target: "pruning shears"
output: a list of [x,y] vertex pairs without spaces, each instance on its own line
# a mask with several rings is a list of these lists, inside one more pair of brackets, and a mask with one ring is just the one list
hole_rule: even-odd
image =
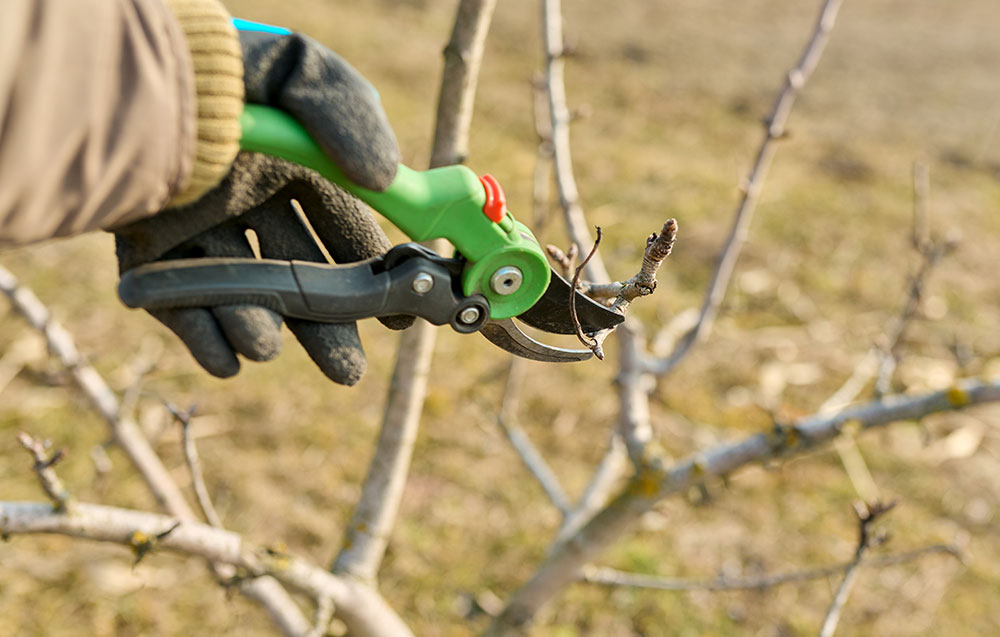
[[296,261],[238,258],[206,258],[163,261],[136,267],[123,275],[117,292],[127,307],[151,309],[246,304],[263,305],[285,316],[323,322],[347,322],[365,318],[403,314],[419,316],[436,325],[448,324],[459,333],[479,332],[500,348],[524,358],[553,362],[579,361],[591,358],[591,351],[550,346],[532,339],[513,322],[514,317],[535,328],[549,333],[574,334],[576,329],[570,314],[570,296],[575,295],[576,316],[585,334],[616,327],[625,317],[582,294],[551,269],[533,233],[509,212],[501,185],[491,175],[477,176],[469,167],[455,165],[419,172],[400,164],[394,181],[382,192],[365,189],[351,182],[294,118],[277,109],[249,104],[243,111],[241,149],[276,156],[316,170],[325,178],[350,192],[387,218],[415,242],[444,237],[456,247],[455,258],[446,258],[416,243],[399,244],[381,257],[344,265]]

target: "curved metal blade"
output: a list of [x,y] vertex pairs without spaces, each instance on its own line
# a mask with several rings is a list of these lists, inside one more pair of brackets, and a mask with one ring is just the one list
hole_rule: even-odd
[[578,350],[549,346],[536,341],[522,331],[509,318],[500,320],[490,320],[481,328],[480,333],[496,346],[519,357],[546,362],[572,362],[588,360],[594,354],[589,350]]
[[[566,334],[574,334],[575,330],[570,313],[570,298],[571,284],[553,270],[549,286],[541,298],[530,308],[517,317],[532,327],[549,333]],[[575,290],[577,315],[584,332],[591,333],[612,328],[624,321],[624,316],[602,305],[578,291]]]

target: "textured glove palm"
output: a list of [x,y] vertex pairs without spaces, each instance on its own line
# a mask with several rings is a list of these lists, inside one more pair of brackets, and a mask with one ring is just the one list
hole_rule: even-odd
[[[347,263],[383,254],[391,245],[364,205],[314,172],[290,162],[252,153],[240,153],[224,181],[192,204],[167,210],[115,232],[120,272],[153,261],[178,258],[254,256],[248,230],[256,236],[262,258],[326,261],[322,251],[291,201],[296,200],[323,247],[336,262]],[[278,107],[295,116],[351,180],[369,189],[382,190],[392,182],[399,161],[396,142],[373,88],[360,74],[332,52],[305,36],[241,32],[247,101]],[[151,313],[182,339],[200,365],[213,375],[228,378],[241,368],[237,354],[256,361],[270,360],[280,352],[282,317],[264,307],[236,305],[207,308],[162,310]],[[323,372],[337,383],[354,384],[365,371],[365,358],[355,324],[323,324],[289,318],[289,328]],[[382,321],[393,329],[407,327],[413,318],[399,317]]]

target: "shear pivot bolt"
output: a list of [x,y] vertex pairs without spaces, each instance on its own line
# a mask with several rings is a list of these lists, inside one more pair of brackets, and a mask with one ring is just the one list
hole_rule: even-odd
[[420,272],[413,280],[411,285],[412,289],[416,294],[421,295],[425,294],[431,290],[435,284],[432,276],[424,272]]
[[475,307],[469,307],[462,311],[459,316],[459,320],[463,323],[469,325],[473,324],[479,320],[481,313],[479,309]]
[[523,273],[519,268],[512,266],[506,266],[500,268],[493,273],[490,280],[491,287],[493,291],[500,295],[508,295],[517,291],[521,285],[523,280]]

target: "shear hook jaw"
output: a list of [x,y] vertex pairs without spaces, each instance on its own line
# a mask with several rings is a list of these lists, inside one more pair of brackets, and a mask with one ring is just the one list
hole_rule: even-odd
[[528,359],[546,362],[575,362],[589,360],[594,355],[590,350],[570,349],[546,345],[532,338],[516,326],[511,318],[499,320],[490,320],[480,329],[480,333],[488,340],[498,347],[517,356]]

